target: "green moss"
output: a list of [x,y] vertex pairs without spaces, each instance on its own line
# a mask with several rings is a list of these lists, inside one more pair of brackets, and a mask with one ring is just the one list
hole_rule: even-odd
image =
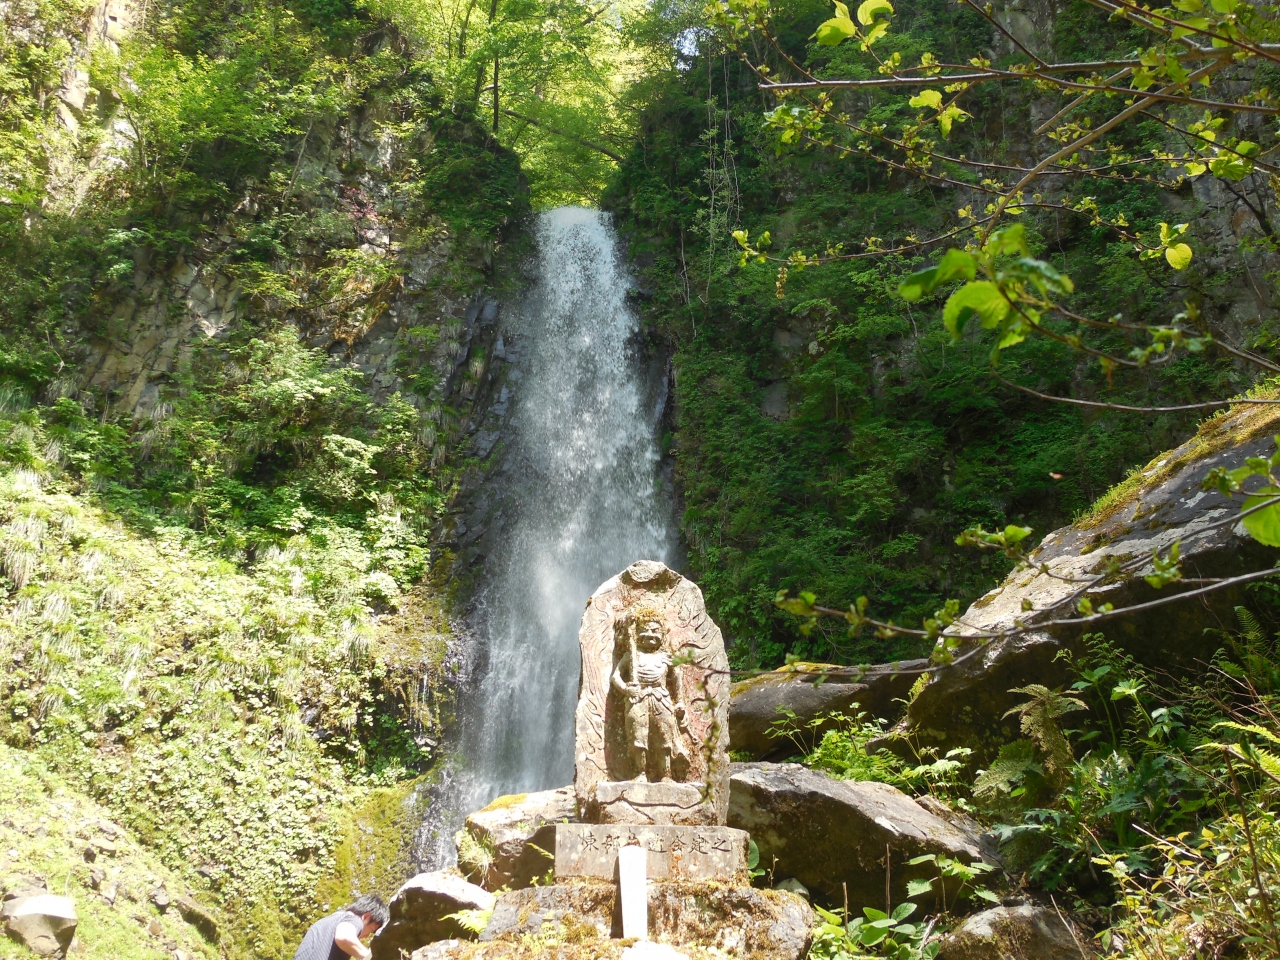
[[[211,960],[219,956],[218,946],[209,943],[173,909],[161,914],[149,901],[149,893],[161,885],[174,897],[187,891],[186,881],[151,854],[133,833],[119,828],[112,822],[111,813],[52,772],[38,755],[0,744],[0,882],[19,876],[43,878],[50,892],[72,897],[79,917],[77,957],[86,960],[170,960],[174,948]],[[25,960],[35,955],[10,939],[0,937],[0,959]],[[111,839],[117,849],[99,853],[93,863],[86,862],[85,849],[91,839],[99,837]]]
[[496,799],[486,806],[482,812],[494,811],[508,808],[523,802],[528,796],[527,792],[522,794],[505,795]]
[[[1146,465],[1131,471],[1125,479],[1111,488],[1074,521],[1076,529],[1087,530],[1097,527],[1135,501],[1144,489],[1153,489],[1189,462],[1203,459],[1230,447],[1237,446],[1280,427],[1280,405],[1242,405],[1227,408],[1203,422],[1194,436],[1175,449],[1159,455]],[[1247,397],[1257,399],[1274,399],[1280,397],[1280,386],[1274,379],[1248,392]]]
[[421,821],[424,810],[418,786],[422,782],[418,779],[371,791],[359,802],[343,811],[338,841],[333,854],[332,869],[317,885],[315,892],[317,916],[327,914],[365,893],[375,893],[388,900],[411,873],[411,847],[415,829]]

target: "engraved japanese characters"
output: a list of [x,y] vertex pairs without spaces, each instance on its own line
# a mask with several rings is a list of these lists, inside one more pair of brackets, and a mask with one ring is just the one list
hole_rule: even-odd
[[728,737],[729,677],[721,632],[707,614],[699,587],[657,561],[639,561],[601,586],[589,600],[580,631],[582,670],[576,720],[576,795],[585,820],[597,823],[713,825],[725,823],[728,795]]

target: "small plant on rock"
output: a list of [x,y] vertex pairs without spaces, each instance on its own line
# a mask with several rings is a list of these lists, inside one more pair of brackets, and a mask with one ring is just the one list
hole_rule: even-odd
[[929,940],[935,924],[933,920],[924,925],[908,922],[908,918],[916,911],[916,904],[902,903],[890,913],[868,907],[863,908],[863,916],[846,919],[847,911],[834,912],[815,907],[823,922],[816,932],[809,956],[815,960],[860,960],[864,958],[886,958],[890,960],[932,960],[938,954],[940,943]]
[[935,854],[928,854],[915,857],[908,861],[908,865],[933,864],[937,872],[932,879],[913,879],[908,882],[908,897],[917,897],[936,892],[944,913],[948,907],[948,887],[951,892],[950,901],[952,906],[971,897],[976,897],[998,905],[1001,898],[985,887],[975,883],[977,878],[996,869],[992,865],[979,861],[968,863],[952,858]]

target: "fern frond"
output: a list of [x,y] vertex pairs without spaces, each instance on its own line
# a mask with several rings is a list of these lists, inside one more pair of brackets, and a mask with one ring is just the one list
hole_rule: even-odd
[[1087,709],[1086,705],[1079,699],[1048,688],[1041,684],[1032,684],[1021,688],[1013,688],[1009,692],[1027,695],[1032,699],[1009,711],[1004,715],[1019,714],[1021,730],[1038,746],[1044,758],[1045,772],[1054,780],[1060,779],[1069,769],[1074,757],[1070,744],[1057,721],[1058,717],[1070,712]]
[[465,909],[445,916],[445,920],[452,920],[469,932],[477,936],[482,933],[487,926],[493,914],[493,909]]
[[981,772],[974,783],[973,792],[975,796],[993,796],[1000,793],[1008,794],[1020,784],[1028,773],[1043,773],[1042,768],[1036,761],[1035,745],[1030,740],[1019,740],[1003,745],[998,756],[988,769]]
[[1265,635],[1261,625],[1253,613],[1243,606],[1235,606],[1234,610],[1241,628],[1241,632],[1246,639],[1255,643],[1261,642]]
[[1232,721],[1222,721],[1214,725],[1214,729],[1225,728],[1244,733],[1249,733],[1263,738],[1280,747],[1280,735],[1262,726],[1255,724],[1243,724]]

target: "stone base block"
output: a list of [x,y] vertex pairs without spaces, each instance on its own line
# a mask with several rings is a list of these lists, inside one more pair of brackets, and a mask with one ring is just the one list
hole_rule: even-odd
[[[765,960],[800,960],[811,943],[813,921],[810,907],[801,897],[788,892],[709,883],[659,882],[650,885],[648,896],[649,939],[674,946],[694,957],[705,949]],[[501,946],[527,942],[530,935],[547,941],[574,944],[577,948],[597,944],[604,949],[616,943],[621,933],[616,886],[598,881],[582,881],[513,891],[500,895],[490,923],[480,937],[484,958],[502,957]],[[610,955],[602,948],[599,955]]]
[[748,835],[745,831],[722,826],[696,826],[617,824],[559,824],[556,831],[555,854],[555,875],[557,880],[576,878],[614,879],[618,852],[622,846],[637,845],[646,850],[646,874],[649,879],[667,879],[692,881],[747,882]]
[[707,791],[704,783],[652,782],[634,781],[600,782],[596,788],[594,809],[598,820],[604,823],[701,825],[714,824],[715,809],[707,799]]

